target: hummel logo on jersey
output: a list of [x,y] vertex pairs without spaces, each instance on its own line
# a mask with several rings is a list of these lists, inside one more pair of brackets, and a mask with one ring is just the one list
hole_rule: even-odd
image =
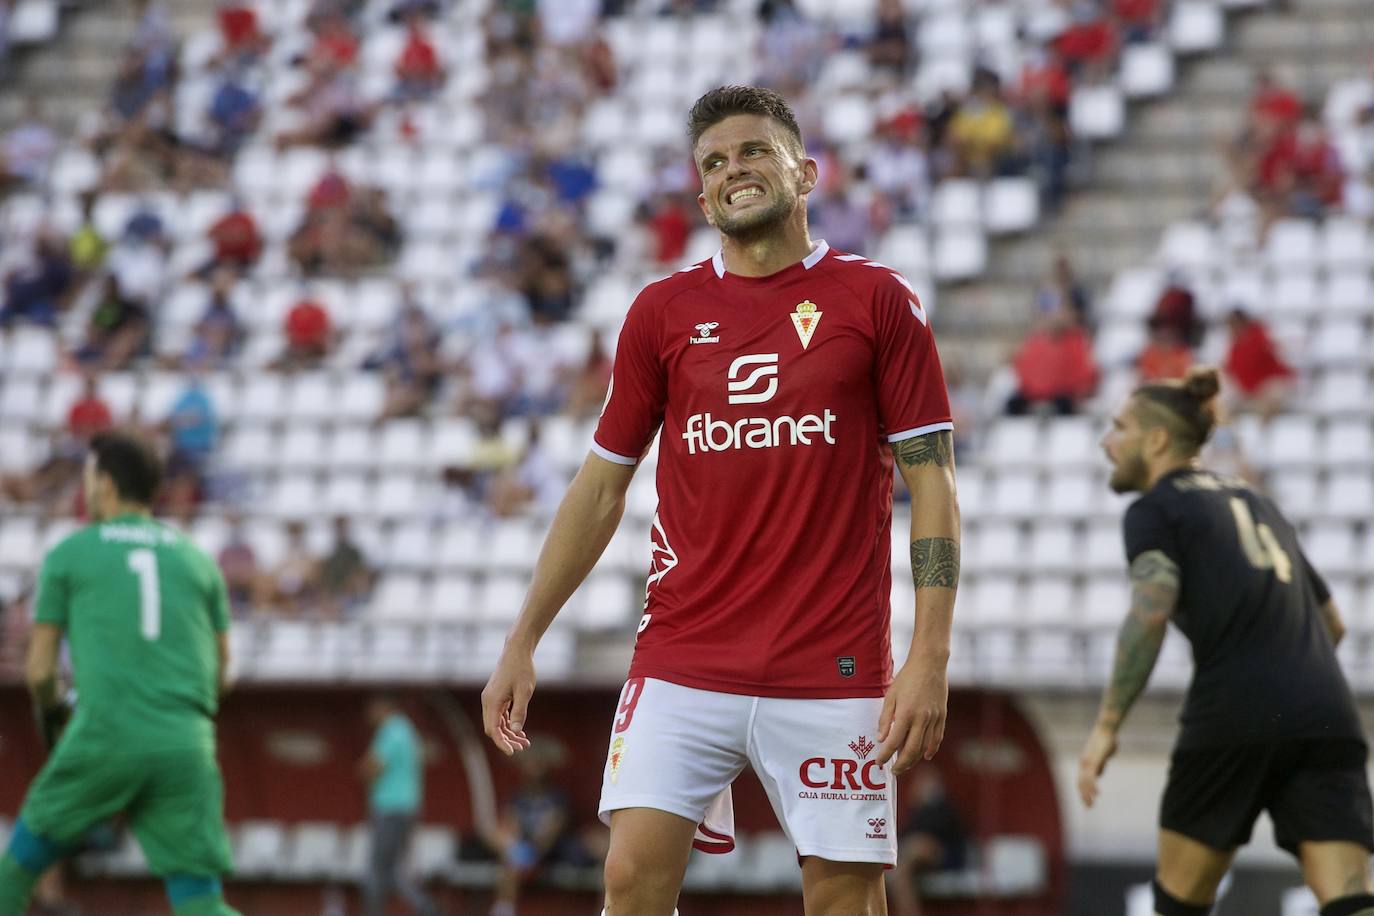
[[699,333],[699,337],[693,337],[689,338],[689,344],[711,344],[718,343],[720,339],[719,335],[712,334],[719,326],[718,322],[711,321],[696,324],[695,327]]
[[[729,404],[739,404],[762,403],[771,399],[776,392],[778,383],[778,353],[769,354],[748,354],[735,359],[728,370],[727,389],[729,393],[728,400]],[[758,366],[744,378],[739,377],[749,366]],[[767,386],[761,391],[750,391],[765,380]]]

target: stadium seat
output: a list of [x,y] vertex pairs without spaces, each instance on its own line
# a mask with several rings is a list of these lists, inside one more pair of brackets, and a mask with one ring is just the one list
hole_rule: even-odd
[[1275,418],[1270,424],[1266,437],[1265,447],[1258,454],[1268,464],[1274,466],[1309,466],[1318,452],[1317,442],[1318,438],[1317,426],[1313,417],[1306,415],[1291,414]]
[[1001,896],[1033,895],[1043,891],[1049,880],[1049,867],[1042,841],[1036,836],[1001,835],[990,837],[983,847],[983,867],[990,892]]
[[301,880],[335,876],[342,845],[339,826],[324,822],[302,822],[291,828],[286,841],[286,855],[281,872],[282,876],[294,880]]
[[383,577],[374,589],[368,612],[372,618],[393,621],[416,621],[427,617],[431,604],[429,589],[420,575],[392,573]]
[[1037,464],[1044,452],[1041,425],[1037,417],[1001,417],[993,424],[981,453],[982,460],[991,467],[1003,468],[1016,465]]
[[1286,316],[1304,315],[1312,313],[1323,306],[1323,292],[1318,282],[1316,272],[1302,267],[1295,266],[1281,271],[1272,283],[1271,303]]
[[1329,271],[1346,268],[1367,268],[1370,264],[1372,255],[1366,222],[1358,218],[1342,216],[1331,216],[1324,221],[1320,235],[1320,249],[1321,259]]
[[1367,520],[1374,517],[1374,480],[1368,467],[1360,470],[1343,470],[1331,474],[1326,484],[1321,510],[1324,515],[1355,520]]
[[[12,425],[0,427],[0,472],[28,472],[42,460],[42,443],[40,437],[31,433],[27,426]],[[4,413],[3,409],[4,401],[0,396],[0,413]]]
[[979,575],[966,594],[962,594],[958,601],[959,613],[967,616],[970,626],[977,628],[999,627],[1020,624],[1024,619],[1023,593],[1020,584],[1015,577],[1008,575]]
[[1010,177],[994,179],[988,183],[983,195],[984,225],[988,232],[998,235],[1025,231],[1033,227],[1039,218],[1039,191],[1033,179]]
[[1374,287],[1371,283],[1369,271],[1363,268],[1335,268],[1328,278],[1324,292],[1325,313],[1331,315],[1365,316],[1374,313]]
[[276,821],[251,820],[242,823],[234,833],[234,851],[235,873],[245,877],[267,878],[281,876],[286,862],[286,837],[284,827]]
[[1169,44],[1177,53],[1190,54],[1213,50],[1220,46],[1224,36],[1225,24],[1223,13],[1216,4],[1207,0],[1180,0],[1172,5],[1168,23]]
[[1328,367],[1343,364],[1363,364],[1367,366],[1374,361],[1367,344],[1365,328],[1359,320],[1344,318],[1327,318],[1322,323],[1309,342],[1308,358],[1317,365]]
[[416,829],[410,853],[410,869],[420,880],[428,880],[445,875],[449,867],[456,859],[455,839],[452,830],[447,827],[425,824]]
[[[747,841],[747,849],[741,850],[740,865],[747,866],[749,874],[757,889],[778,890],[794,890],[800,886],[801,876],[795,845],[785,834],[777,831],[767,831],[754,834]],[[699,858],[731,859],[732,855],[716,856],[703,856]]]
[[476,587],[471,576],[465,573],[450,573],[437,576],[429,595],[430,613],[436,620],[453,622],[470,621],[475,618]]
[[277,443],[279,449],[270,459],[273,465],[289,470],[310,470],[320,468],[330,457],[333,449],[326,447],[326,437],[320,426],[310,425],[293,425],[288,427]]
[[1369,393],[1369,375],[1364,369],[1338,368],[1322,372],[1316,382],[1310,403],[1316,410],[1328,414],[1336,414],[1356,412],[1367,414],[1371,412]]
[[1133,268],[1117,272],[1113,278],[1106,297],[1106,312],[1119,317],[1142,319],[1150,314],[1163,287],[1163,277],[1157,268]]
[[1328,466],[1336,465],[1367,466],[1371,455],[1374,455],[1374,434],[1368,421],[1364,420],[1342,420],[1331,422],[1326,429],[1319,452],[1321,461]]
[[67,414],[80,390],[80,381],[70,376],[60,376],[50,384],[46,395],[38,377],[9,372],[0,391],[0,415],[11,421],[27,425],[38,421],[46,428],[59,429],[66,425]]
[[260,504],[262,510],[282,518],[301,519],[311,516],[318,511],[319,501],[319,487],[313,477],[298,473],[289,473],[282,476],[266,494]]
[[1318,505],[1319,489],[1317,479],[1313,471],[1304,468],[1277,471],[1267,476],[1267,488],[1282,512],[1294,519],[1305,517]]
[[931,219],[937,229],[974,227],[982,224],[982,190],[978,182],[970,179],[950,179],[942,182],[935,188],[931,203]]
[[1099,441],[1106,428],[1106,424],[1092,417],[1055,417],[1048,425],[1045,452],[1049,462],[1057,468],[1080,465],[1098,466],[1102,463],[1103,455]]
[[487,539],[480,525],[467,521],[450,521],[444,527],[443,533],[438,539],[436,563],[442,569],[476,570],[484,564],[487,552]]
[[285,387],[281,376],[275,373],[252,373],[244,383],[241,389],[238,408],[239,416],[245,420],[262,423],[279,422],[283,417],[286,404]]
[[1102,85],[1098,86],[1079,86],[1073,90],[1070,100],[1069,117],[1071,130],[1076,135],[1088,140],[1103,140],[1119,136],[1124,129],[1125,111],[1124,101],[1119,90],[1112,86]]
[[485,578],[478,588],[476,599],[477,618],[484,623],[506,625],[514,621],[520,610],[525,596],[527,582],[524,577],[510,574],[494,574]]
[[1129,44],[1122,49],[1118,80],[1127,97],[1133,99],[1157,96],[1167,93],[1174,85],[1174,58],[1168,47],[1159,43]]
[[580,629],[591,631],[622,630],[632,627],[641,610],[642,588],[638,592],[627,577],[620,574],[593,574],[585,582],[573,599],[577,609],[575,621]]
[[962,551],[965,564],[970,570],[979,572],[994,571],[1017,571],[1022,567],[1026,552],[1023,534],[1019,524],[984,520],[966,533],[968,549]]
[[427,638],[424,630],[407,622],[385,621],[370,626],[360,640],[360,655],[354,659],[356,667],[353,672],[370,679],[409,681],[421,681],[435,677],[438,672],[434,641]]
[[[1169,224],[1166,228],[1158,250],[1158,257],[1163,264],[1173,268],[1204,269],[1212,266],[1215,261],[1215,235],[1210,225],[1202,221],[1180,221]],[[1151,305],[1158,290],[1157,284],[1151,293]],[[1158,281],[1151,274],[1151,280]],[[1130,272],[1122,272],[1128,276]]]
[[1270,264],[1279,269],[1312,267],[1319,259],[1317,228],[1312,221],[1298,219],[1280,219],[1269,228],[1266,243],[1266,256]]
[[1068,572],[1077,566],[1081,552],[1079,541],[1071,524],[1063,522],[1049,522],[1041,520],[1032,527],[1029,543],[1028,558],[1030,568],[1038,572]]
[[37,519],[30,517],[12,515],[6,518],[0,518],[0,563],[8,567],[30,570],[37,566],[41,558],[42,543]]
[[1126,575],[1114,576],[1099,576],[1091,578],[1084,587],[1080,605],[1083,625],[1091,627],[1118,627],[1124,619],[1130,607],[1130,587]]
[[1036,576],[1025,593],[1025,615],[1028,622],[1035,625],[1066,625],[1075,621],[1077,608],[1075,589],[1071,580],[1063,576]]
[[1317,523],[1302,541],[1303,552],[1319,572],[1324,575],[1337,575],[1355,571],[1357,562],[1357,541],[1350,525],[1345,522]]
[[1038,476],[1034,473],[1026,471],[1013,471],[999,474],[989,496],[987,510],[988,514],[1028,518],[1038,515],[1043,504],[1041,498],[1042,487]]
[[1084,535],[1082,549],[1076,560],[1089,574],[1119,573],[1124,579],[1126,573],[1126,566],[1120,522],[1115,520],[1091,522]]
[[891,267],[908,278],[926,276],[931,268],[931,255],[929,238],[924,226],[912,224],[896,224],[882,235],[873,251],[875,259]]
[[324,489],[320,505],[325,512],[332,515],[368,515],[374,510],[372,489],[361,474],[353,473],[332,473]]
[[1109,323],[1098,330],[1094,346],[1094,352],[1099,365],[1105,369],[1134,365],[1137,358],[1147,341],[1147,331],[1143,323],[1137,321]]

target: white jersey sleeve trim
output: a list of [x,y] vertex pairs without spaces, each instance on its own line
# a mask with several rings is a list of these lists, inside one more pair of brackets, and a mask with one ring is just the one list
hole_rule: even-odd
[[593,453],[606,460],[613,463],[628,466],[633,466],[638,463],[638,459],[632,457],[624,456],[606,449],[593,440],[590,449]]
[[953,431],[954,423],[946,421],[927,425],[891,434],[887,438],[888,443],[893,443],[939,431]]

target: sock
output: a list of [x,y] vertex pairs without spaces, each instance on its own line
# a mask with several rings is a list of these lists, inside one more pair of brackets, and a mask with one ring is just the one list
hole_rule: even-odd
[[1208,916],[1212,909],[1212,904],[1201,905],[1182,902],[1172,896],[1155,880],[1153,884],[1156,916]]
[[42,872],[34,872],[24,867],[11,854],[7,853],[0,860],[0,916],[23,916],[27,911],[34,886]]
[[1358,894],[1329,901],[1320,911],[1320,916],[1374,916],[1374,895],[1366,894]]
[[164,878],[164,885],[175,916],[240,916],[236,912],[223,901],[221,881],[217,878],[184,875],[172,875]]

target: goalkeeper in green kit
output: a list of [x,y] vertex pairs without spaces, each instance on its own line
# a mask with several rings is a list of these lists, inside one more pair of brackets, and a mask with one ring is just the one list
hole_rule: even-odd
[[[179,532],[152,519],[150,509],[161,475],[160,461],[148,445],[135,436],[114,432],[94,436],[84,470],[85,499],[93,523],[53,547],[42,564],[35,603],[35,623],[27,661],[27,677],[38,721],[52,753],[29,790],[0,867],[0,916],[24,916],[35,881],[56,860],[80,851],[88,831],[122,812],[138,840],[153,873],[161,877],[176,916],[238,916],[223,900],[220,879],[232,866],[223,820],[223,789],[215,754],[214,715],[226,683],[228,610],[225,584],[214,562]],[[57,659],[63,635],[68,641],[78,701],[70,719],[57,685]]]

